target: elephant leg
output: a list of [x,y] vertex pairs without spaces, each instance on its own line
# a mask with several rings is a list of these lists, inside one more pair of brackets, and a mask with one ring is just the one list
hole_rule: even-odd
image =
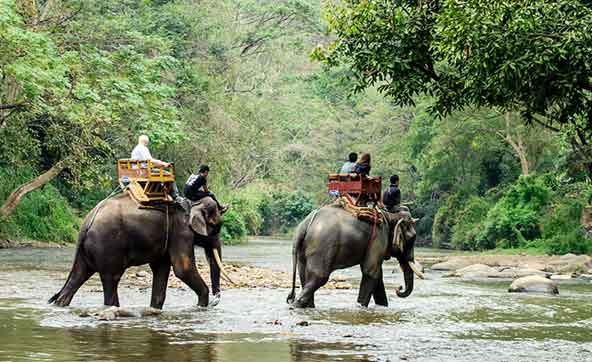
[[165,301],[167,289],[168,280],[171,266],[170,262],[167,258],[163,258],[163,259],[157,262],[150,264],[153,275],[152,293],[150,306],[153,308],[161,309]]
[[195,292],[198,297],[198,305],[204,307],[208,306],[209,298],[209,290],[206,284],[199,274],[195,265],[195,259],[192,244],[191,247],[191,251],[189,255],[176,255],[172,257],[172,263],[174,274]]
[[378,283],[378,280],[369,276],[364,274],[361,281],[360,285],[358,298],[357,302],[362,306],[367,307],[370,301],[372,295],[375,290]]
[[299,259],[298,262],[298,268],[300,283],[301,287],[303,288],[306,283],[306,264],[305,260],[301,259]]
[[94,273],[94,271],[90,271],[88,267],[84,266],[78,269],[72,271],[70,279],[67,282],[62,291],[57,294],[56,305],[64,307],[69,305],[73,297],[78,290]]
[[388,300],[384,284],[383,278],[381,277],[378,281],[375,288],[374,292],[372,294],[375,304],[383,306],[388,307]]
[[120,306],[117,292],[118,284],[121,278],[121,274],[109,274],[101,273],[100,278],[103,286],[104,298],[104,305],[109,306],[115,306],[119,307]]
[[294,303],[293,305],[298,308],[315,308],[314,299],[314,293],[320,288],[328,282],[328,276],[321,276],[311,273],[306,273],[306,281],[304,285],[301,293]]

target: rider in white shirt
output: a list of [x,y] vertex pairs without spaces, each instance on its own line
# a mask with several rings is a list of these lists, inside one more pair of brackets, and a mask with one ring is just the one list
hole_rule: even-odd
[[145,135],[141,135],[138,139],[138,143],[132,151],[131,156],[131,160],[151,160],[155,166],[164,167],[170,167],[170,163],[159,160],[152,157],[150,152],[147,146],[149,143],[149,138]]

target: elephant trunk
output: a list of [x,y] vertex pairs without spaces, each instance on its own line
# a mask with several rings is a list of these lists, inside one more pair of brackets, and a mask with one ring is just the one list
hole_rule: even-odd
[[405,288],[402,292],[400,287],[396,289],[397,296],[403,298],[408,297],[412,293],[414,284],[414,273],[412,269],[407,261],[401,262],[400,260],[400,264],[404,274]]

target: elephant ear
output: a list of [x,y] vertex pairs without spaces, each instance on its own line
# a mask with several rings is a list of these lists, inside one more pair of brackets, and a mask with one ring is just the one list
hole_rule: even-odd
[[206,219],[204,211],[200,204],[191,209],[190,220],[190,225],[194,232],[200,235],[204,236],[208,236]]
[[190,220],[190,225],[194,232],[195,232],[199,235],[208,237],[208,225],[218,225],[220,222],[220,214],[216,203],[210,198],[204,198],[196,205],[191,209]]

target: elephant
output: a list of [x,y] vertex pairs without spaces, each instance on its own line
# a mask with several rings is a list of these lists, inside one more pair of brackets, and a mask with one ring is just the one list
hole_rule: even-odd
[[[397,288],[396,293],[399,297],[407,297],[412,293],[414,285],[414,274],[423,279],[423,275],[414,265],[414,246],[416,235],[415,225],[418,220],[411,217],[410,212],[404,207],[398,213],[379,212],[383,222],[374,226],[371,222],[360,220],[338,204],[332,204],[313,211],[298,226],[295,233],[292,256],[293,261],[292,288],[286,302],[297,308],[314,308],[314,293],[328,281],[330,275],[334,270],[347,268],[359,264],[363,273],[357,302],[367,308],[372,296],[377,305],[388,306],[388,302],[383,279],[382,262],[395,256],[403,271],[406,289]],[[298,270],[302,290],[299,296],[295,298],[296,271]]]
[[220,290],[220,274],[229,280],[221,261],[221,245],[219,237],[222,218],[215,201],[208,197],[202,199],[196,208],[199,208],[191,228],[188,224],[188,215],[180,204],[171,204],[165,209],[152,207],[142,208],[125,192],[111,198],[105,199],[89,212],[85,218],[79,233],[73,265],[64,285],[48,302],[61,306],[68,306],[77,290],[95,273],[99,273],[103,288],[105,306],[119,306],[118,284],[127,267],[149,264],[153,274],[152,292],[150,306],[161,310],[165,301],[167,286],[171,265],[175,275],[197,294],[199,306],[209,306],[209,289],[197,270],[195,263],[194,244],[203,247],[209,263],[212,291],[218,301]]

